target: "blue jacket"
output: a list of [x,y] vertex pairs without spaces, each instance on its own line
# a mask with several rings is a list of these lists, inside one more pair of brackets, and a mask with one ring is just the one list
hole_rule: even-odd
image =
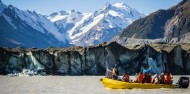
[[150,74],[151,68],[150,66],[148,69],[146,69],[142,68],[143,74],[146,74],[144,73],[149,72]]

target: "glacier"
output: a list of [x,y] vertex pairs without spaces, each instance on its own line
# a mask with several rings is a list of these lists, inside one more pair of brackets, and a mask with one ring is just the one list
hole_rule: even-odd
[[34,49],[10,48],[6,48],[0,47],[0,51],[2,54],[0,57],[0,75],[6,75],[10,74],[15,75],[55,75],[105,75],[106,68],[112,69],[117,63],[119,65],[119,69],[121,76],[126,70],[131,76],[138,72],[143,68],[148,66],[152,68],[151,73],[153,74],[157,73],[159,74],[163,72],[167,73],[169,72],[175,75],[189,75],[190,73],[189,61],[190,57],[189,51],[190,49],[190,45],[188,44],[175,45],[165,44],[138,45],[130,46],[125,47],[115,42],[109,43],[104,43],[97,46],[85,47],[78,46],[74,47],[64,48],[56,48],[38,49],[32,48]]

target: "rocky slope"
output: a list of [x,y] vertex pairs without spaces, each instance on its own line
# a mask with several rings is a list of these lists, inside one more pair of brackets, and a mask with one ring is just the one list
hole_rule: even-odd
[[159,10],[151,14],[144,18],[138,20],[125,29],[118,35],[112,40],[125,45],[126,44],[135,44],[133,43],[139,44],[156,43],[160,42],[169,43],[190,43],[190,37],[189,39],[190,29],[190,10],[190,0],[183,0],[183,1],[176,5],[166,10]]
[[169,72],[173,74],[190,74],[190,55],[189,53],[190,49],[190,45],[188,44],[175,45],[165,44],[138,45],[132,46],[124,47],[119,44],[113,42],[105,45],[105,43],[98,46],[92,47],[88,47],[84,48],[79,46],[75,47],[66,48],[62,48],[32,49],[26,49],[16,48],[12,49],[8,48],[0,48],[0,74],[20,73],[29,74],[39,74],[43,73],[57,75],[104,75],[106,68],[112,69],[115,64],[119,64],[119,69],[122,75],[126,70],[129,74],[134,74],[140,71],[142,67],[148,66],[152,66],[152,73]]

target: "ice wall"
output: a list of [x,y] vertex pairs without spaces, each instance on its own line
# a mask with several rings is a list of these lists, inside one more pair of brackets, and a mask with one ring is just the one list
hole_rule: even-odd
[[147,45],[136,47],[136,46],[131,48],[122,46],[116,43],[117,42],[113,42],[108,44],[102,44],[97,46],[84,48],[82,47],[58,48],[36,49],[35,48],[31,49],[5,48],[0,47],[0,74],[4,74],[17,73],[35,75],[42,74],[65,75],[104,75],[107,68],[112,69],[116,63],[119,65],[119,69],[121,76],[124,72],[128,72],[130,74],[134,74],[141,71],[141,69],[148,66],[152,68],[151,72],[160,74],[162,72],[170,72],[173,74],[190,74],[190,59],[189,50],[184,50],[180,45],[173,47],[170,51],[162,50],[156,50],[151,46]]

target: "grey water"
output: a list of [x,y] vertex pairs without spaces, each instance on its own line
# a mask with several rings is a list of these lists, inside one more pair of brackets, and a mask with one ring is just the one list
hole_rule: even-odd
[[[0,76],[0,94],[190,94],[190,88],[184,89],[163,89],[165,88],[159,89],[121,89],[117,90],[113,89],[105,88],[101,82],[100,83],[100,78],[104,77],[102,76],[42,76],[22,77],[16,76],[14,77]],[[174,83],[176,83],[178,79],[181,76],[174,76]],[[134,77],[130,78],[133,79]]]

